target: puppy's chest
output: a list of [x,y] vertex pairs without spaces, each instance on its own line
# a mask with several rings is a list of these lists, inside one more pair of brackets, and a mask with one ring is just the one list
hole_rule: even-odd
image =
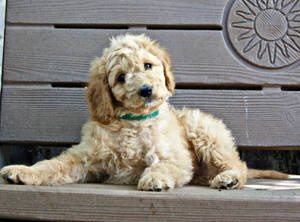
[[126,162],[130,161],[137,162],[137,161],[142,162],[147,165],[149,164],[149,156],[153,155],[157,152],[156,147],[155,141],[157,140],[156,136],[151,127],[147,127],[127,128],[125,127],[120,129],[119,135],[117,139],[116,150],[119,154],[121,156],[122,162]]

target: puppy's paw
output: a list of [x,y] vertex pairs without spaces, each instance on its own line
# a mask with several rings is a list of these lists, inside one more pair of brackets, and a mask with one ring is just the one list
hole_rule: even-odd
[[238,177],[239,179],[238,173],[233,170],[229,170],[222,172],[216,176],[215,176],[210,185],[211,188],[222,189],[235,189],[240,187],[239,181]]
[[42,181],[40,177],[39,172],[35,170],[30,167],[22,165],[10,165],[12,166],[8,166],[1,169],[0,174],[4,180],[8,183],[14,184],[31,185],[41,185]]
[[156,192],[164,191],[168,191],[173,189],[175,184],[173,180],[162,174],[157,172],[150,172],[146,174],[139,180],[138,185],[138,190],[145,191],[158,191]]

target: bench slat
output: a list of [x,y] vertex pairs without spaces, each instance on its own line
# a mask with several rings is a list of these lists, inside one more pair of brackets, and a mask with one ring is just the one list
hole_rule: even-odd
[[[239,146],[253,146],[257,147],[266,146],[299,146],[300,142],[299,132],[300,122],[300,92],[262,91],[210,90],[177,90],[174,97],[171,98],[171,103],[178,107],[186,106],[196,108],[200,108],[204,111],[209,112],[224,120],[224,121],[233,132]],[[6,142],[46,142],[77,143],[80,139],[80,133],[82,125],[88,118],[87,106],[84,100],[84,88],[49,88],[10,86],[4,86],[3,92],[0,136],[0,140]]]
[[152,1],[142,0],[132,0],[128,1],[116,0],[112,1],[108,0],[102,0],[98,1],[94,0],[83,1],[77,0],[64,0],[63,2],[59,0],[50,1],[36,0],[27,1],[9,1],[7,9],[8,14],[7,21],[11,23],[25,24],[89,24],[112,25],[116,24],[129,25],[156,25],[158,24],[181,25],[185,24],[190,25],[217,25],[221,26],[222,20],[222,12],[226,4],[226,0],[198,0],[189,0],[185,1],[177,0]]
[[[85,82],[88,78],[88,71],[90,62],[94,57],[102,55],[102,50],[109,45],[109,39],[111,36],[127,32],[129,30],[97,30],[75,29],[41,29],[8,27],[6,33],[6,37],[4,71],[4,81],[45,82]],[[134,33],[144,32],[153,38],[159,40],[160,43],[167,48],[171,55],[172,60],[177,83],[186,84],[226,84],[233,85],[244,84],[267,85],[273,84],[280,85],[291,85],[300,84],[300,67],[279,72],[263,71],[256,71],[248,68],[235,59],[224,44],[222,32],[218,31],[148,30],[143,31],[130,31]]]
[[192,186],[187,186],[183,188],[178,188],[173,191],[166,193],[140,192],[136,190],[135,186],[129,186],[90,184],[77,184],[72,185],[45,187],[41,187],[10,185],[0,185],[0,193],[1,197],[0,208],[0,217],[14,219],[21,219],[51,221],[168,221],[226,221],[300,221],[300,190],[267,191],[245,190],[220,191],[202,187]]

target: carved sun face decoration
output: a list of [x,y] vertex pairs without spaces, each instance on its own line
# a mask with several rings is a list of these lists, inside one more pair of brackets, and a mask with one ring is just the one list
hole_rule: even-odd
[[288,66],[297,62],[300,58],[300,11],[299,0],[235,0],[229,10],[226,24],[227,30],[227,36],[234,50],[245,60],[255,66],[263,68],[280,68]]

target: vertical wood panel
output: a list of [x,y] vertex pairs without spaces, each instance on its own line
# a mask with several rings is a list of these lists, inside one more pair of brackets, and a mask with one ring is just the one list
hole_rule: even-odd
[[[5,24],[6,6],[6,0],[0,0],[0,100],[1,102],[2,89],[2,82],[3,66],[4,48],[4,36]],[[0,151],[0,168],[3,163],[3,155]],[[0,116],[1,114],[1,103],[0,104]]]
[[6,6],[6,0],[1,0],[0,3],[0,97],[1,99],[2,82],[3,61],[4,51],[4,36],[5,24]]

